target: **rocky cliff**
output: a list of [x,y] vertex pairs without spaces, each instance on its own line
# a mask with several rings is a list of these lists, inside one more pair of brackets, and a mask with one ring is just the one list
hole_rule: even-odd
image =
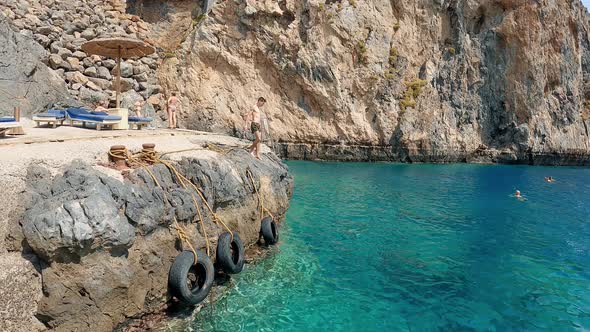
[[[184,188],[173,171],[162,164],[121,172],[108,167],[105,152],[114,141],[106,139],[87,141],[10,146],[0,146],[0,181],[5,197],[0,206],[0,331],[33,331],[48,328],[58,331],[110,331],[127,320],[162,308],[171,299],[168,290],[168,272],[174,259],[187,244],[180,241],[175,227],[174,218],[184,228],[192,245],[205,252],[207,247],[205,233],[209,241],[210,257],[214,260],[218,236],[226,230],[215,222],[205,203],[209,204],[218,216],[250,246],[257,242],[260,228],[259,191],[267,209],[280,219],[288,209],[292,188],[292,179],[283,163],[266,147],[261,162],[241,148],[242,142],[222,136],[182,135],[174,137],[155,137],[158,151],[192,150],[168,155],[164,158],[202,190],[204,200],[192,190]],[[116,140],[131,148],[141,146],[142,138]],[[230,149],[216,152],[206,149],[203,144],[221,144]]]
[[[180,91],[191,113],[186,113],[186,124],[203,129],[231,132],[241,128],[240,115],[259,94],[271,101],[265,108],[273,136],[284,156],[339,159],[389,159],[405,161],[454,161],[551,162],[552,153],[573,157],[589,153],[588,110],[583,104],[590,98],[589,15],[579,0],[536,1],[528,0],[467,0],[361,1],[345,0],[226,1],[218,3],[190,42],[186,42],[176,58],[164,63],[160,70],[167,79],[162,86]],[[181,75],[165,75],[179,71]]]
[[157,56],[127,61],[124,67],[129,101],[145,99],[164,120],[163,101],[171,91],[181,92],[183,106],[179,118],[184,127],[242,136],[242,115],[260,95],[269,101],[265,109],[276,151],[289,158],[307,158],[418,161],[481,161],[547,163],[588,163],[590,106],[589,14],[579,0],[428,0],[397,1],[381,0],[275,0],[207,1],[157,0],[66,1],[10,0],[0,5],[16,29],[31,36],[52,54],[45,62],[67,81],[69,91],[81,100],[97,93],[113,96],[108,81],[113,63],[107,59],[81,54],[79,44],[98,35],[123,34],[148,40],[159,48]]

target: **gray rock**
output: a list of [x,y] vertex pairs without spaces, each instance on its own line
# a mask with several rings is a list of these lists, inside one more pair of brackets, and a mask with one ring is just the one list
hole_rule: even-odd
[[65,77],[67,81],[76,83],[85,84],[88,82],[88,78],[81,73],[79,72],[66,72],[65,75]]
[[94,103],[98,101],[105,100],[109,100],[110,96],[103,92],[99,91],[95,91],[83,86],[83,87],[80,88],[79,99],[87,103]]
[[134,227],[119,213],[118,205],[113,198],[109,188],[101,182],[100,175],[87,165],[75,164],[53,183],[51,190],[53,196],[41,198],[42,194],[34,197],[35,203],[26,213],[25,217],[27,221],[23,226],[23,231],[29,245],[42,257],[47,261],[67,262],[78,261],[82,257],[96,250],[105,250],[119,255],[132,245],[135,238]]
[[[136,84],[138,85],[139,84],[132,79],[130,78],[121,78],[120,83],[121,81],[121,92],[125,92],[133,89]],[[112,82],[112,90],[116,90],[116,79],[113,79]]]
[[148,71],[148,66],[141,64],[136,64],[138,65],[134,65],[133,69],[133,73],[134,75],[138,75],[144,73]]
[[89,67],[84,70],[84,75],[90,77],[97,77],[97,71],[96,67]]
[[89,77],[89,81],[93,83],[100,88],[100,89],[105,90],[109,89],[111,86],[111,81],[109,80],[98,78],[93,77]]
[[146,89],[146,94],[149,96],[160,93],[161,91],[161,86],[157,85],[148,85]]
[[[121,64],[121,77],[128,78],[132,76],[133,74],[133,66],[130,64],[124,61],[122,61]],[[116,71],[117,71],[116,65],[111,72],[112,75],[115,76],[117,75]]]
[[90,57],[86,57],[81,61],[83,61],[83,65],[86,67],[90,67],[94,65],[94,63]]
[[90,40],[96,37],[96,32],[93,30],[95,29],[86,29],[81,33],[81,37],[87,40]]
[[57,54],[62,57],[62,59],[66,60],[68,57],[72,57],[73,56],[73,52],[66,48],[59,48]]
[[50,38],[44,35],[40,34],[35,34],[34,37],[35,41],[36,41],[44,47],[46,48],[49,47],[52,41]]
[[108,69],[112,70],[116,65],[116,61],[111,59],[105,59],[103,62],[103,66],[107,68]]
[[46,36],[51,34],[52,33],[56,32],[56,28],[53,26],[43,26],[38,28],[37,27],[37,32],[41,34],[46,35]]
[[[11,115],[15,106],[21,107],[22,115],[28,117],[32,114],[46,109],[48,105],[58,100],[66,100],[71,99],[67,92],[65,82],[52,70],[39,60],[48,59],[48,54],[37,42],[14,31],[5,20],[0,20],[0,76],[0,92],[0,106],[0,116]],[[15,95],[21,97],[26,95],[26,102],[22,102],[22,98],[14,98]]]
[[48,63],[51,68],[55,69],[59,68],[63,61],[62,57],[56,54],[51,54],[48,59]]
[[143,73],[133,76],[134,79],[139,82],[147,82],[148,80],[148,74],[144,72],[145,73]]
[[59,51],[59,49],[63,47],[63,43],[62,45],[61,41],[56,41],[52,43],[51,42],[50,49],[51,53],[57,54]]
[[75,51],[74,53],[73,51],[73,56],[79,59],[80,60],[82,60],[87,57],[87,54],[85,52],[79,51]]
[[111,75],[109,70],[105,67],[98,67],[97,72],[97,76],[100,78],[107,79],[105,80],[110,80],[112,79],[112,75]]
[[148,65],[149,68],[153,69],[157,69],[157,61],[150,57],[144,57],[140,60],[145,64]]
[[86,84],[85,86],[92,90],[97,91],[102,91],[102,89],[97,85],[91,81],[89,80]]

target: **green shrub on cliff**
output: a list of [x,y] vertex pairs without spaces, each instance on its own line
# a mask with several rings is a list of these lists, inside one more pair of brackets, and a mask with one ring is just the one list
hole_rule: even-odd
[[400,102],[400,108],[405,111],[407,107],[416,107],[416,100],[422,92],[422,88],[427,84],[426,80],[415,79],[410,82],[406,83],[407,88],[404,94],[404,98]]
[[318,9],[321,13],[324,9],[324,3],[320,3]]
[[450,48],[447,49],[448,53],[451,55],[455,55],[456,53],[456,52],[455,48],[450,47]]
[[412,99],[410,95],[406,94],[404,98],[400,102],[400,107],[403,113],[408,107],[412,107],[412,108],[416,106],[416,101],[413,99]]
[[393,26],[394,31],[395,31],[397,32],[400,28],[401,26],[399,22],[396,22]]
[[357,51],[359,59],[358,58],[359,63],[363,64],[367,64],[368,62],[367,54],[367,50],[366,46],[364,42],[359,42],[357,46]]
[[408,84],[408,90],[413,98],[416,99],[421,93],[423,87],[427,84],[426,80],[415,79]]
[[393,67],[395,66],[395,62],[397,58],[397,50],[395,47],[391,47],[390,50],[389,57],[389,61],[388,61],[390,66]]
[[349,0],[349,4],[353,7],[356,8],[356,0]]

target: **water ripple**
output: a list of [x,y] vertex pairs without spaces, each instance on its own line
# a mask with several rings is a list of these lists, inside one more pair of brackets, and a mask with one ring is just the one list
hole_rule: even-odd
[[[290,162],[290,169],[295,176],[295,191],[287,222],[281,230],[281,245],[273,249],[269,258],[234,277],[235,287],[211,309],[197,314],[191,328],[200,331],[498,331],[584,331],[590,328],[590,169],[475,165],[414,165]],[[509,196],[517,188],[529,198],[525,203]],[[548,174],[559,180],[549,185],[542,180]]]

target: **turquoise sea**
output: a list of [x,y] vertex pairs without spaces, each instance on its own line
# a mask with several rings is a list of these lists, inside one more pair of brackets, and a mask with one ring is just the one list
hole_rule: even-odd
[[[590,331],[590,168],[483,165],[420,165],[341,163],[287,162],[295,179],[295,189],[291,207],[282,226],[280,244],[270,250],[269,257],[232,278],[233,287],[211,308],[203,310],[192,323],[191,329],[197,331],[544,331]],[[510,195],[516,189],[520,189],[528,200],[520,201]],[[549,174],[558,181],[551,184],[543,180]]]

